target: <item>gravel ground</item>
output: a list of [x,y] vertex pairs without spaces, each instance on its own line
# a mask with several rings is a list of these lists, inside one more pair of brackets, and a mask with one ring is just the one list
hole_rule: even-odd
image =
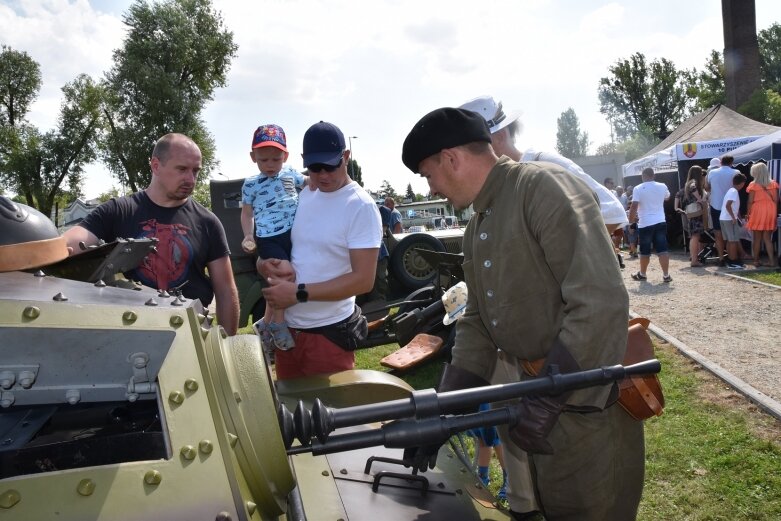
[[[673,281],[668,284],[662,282],[662,273],[656,257],[652,256],[647,275],[648,281],[638,282],[631,279],[631,274],[639,270],[639,260],[625,257],[626,268],[621,271],[630,297],[630,309],[639,315],[649,318],[651,322],[710,360],[777,401],[781,401],[781,288],[772,288],[753,282],[715,274],[725,274],[731,271],[711,265],[701,268],[690,268],[687,256],[673,253],[670,257],[670,271]],[[751,266],[746,271],[754,271]]]

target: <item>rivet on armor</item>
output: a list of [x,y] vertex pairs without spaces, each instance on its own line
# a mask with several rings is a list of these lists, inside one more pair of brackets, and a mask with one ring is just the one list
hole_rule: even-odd
[[228,335],[224,328],[221,326],[220,325],[219,330],[221,338],[225,339],[228,338]]
[[230,433],[228,433],[228,440],[231,447],[235,447],[238,441],[238,437],[234,434]]
[[197,453],[195,449],[192,445],[185,445],[180,449],[180,453],[183,458],[187,460],[193,460],[196,456]]
[[96,486],[93,480],[89,479],[82,479],[77,486],[77,490],[80,495],[84,496],[88,496],[92,495],[95,490]]
[[177,298],[175,298],[171,300],[170,304],[173,306],[182,306],[182,302]]
[[177,391],[171,391],[168,398],[170,402],[176,404],[182,404],[185,398],[184,394],[180,391],[176,390]]
[[55,296],[54,294],[53,300],[60,302],[63,302],[68,300],[68,297],[63,294],[62,292],[58,292]]
[[2,392],[0,395],[0,408],[7,408],[14,404],[15,399],[14,394],[10,392]]
[[78,389],[71,389],[66,391],[65,395],[65,399],[68,404],[73,405],[79,403],[81,399],[80,392]]
[[160,290],[158,294],[158,297],[163,298],[169,298],[170,296],[170,294],[165,290]]
[[41,270],[37,270],[34,275],[34,277],[40,277],[38,278],[45,277],[46,277],[46,274]]
[[181,316],[177,315],[175,315],[170,318],[169,322],[172,327],[177,328],[181,326],[184,322],[184,320]]
[[206,315],[199,313],[198,312],[197,317],[199,323],[203,323],[206,318]]
[[21,499],[19,492],[13,489],[10,489],[0,494],[0,507],[7,509],[12,507],[18,503]]
[[192,378],[188,378],[187,380],[186,378],[184,385],[185,389],[191,392],[194,392],[198,390],[199,386],[198,381]]
[[105,282],[101,279],[100,279],[94,283],[94,285],[95,287],[102,288],[107,286]]
[[17,380],[21,386],[25,389],[31,388],[35,380],[35,372],[27,370],[22,370],[24,371],[20,371],[17,377]]
[[25,308],[23,312],[23,316],[28,319],[35,319],[39,317],[40,315],[40,310],[38,307],[34,306],[29,306]]
[[252,516],[255,512],[257,508],[257,504],[251,501],[247,501],[246,504],[247,510],[250,516]]
[[149,485],[159,485],[162,480],[162,476],[160,472],[156,470],[150,470],[145,473],[144,478],[144,482]]
[[321,472],[322,476],[328,476],[331,474],[326,470],[325,470]]
[[237,403],[241,403],[242,399],[240,394],[238,391],[234,391],[234,399]]
[[136,313],[132,311],[125,311],[122,316],[123,323],[124,322],[130,324],[134,323],[137,319],[138,318]]
[[213,452],[213,445],[211,441],[207,439],[206,439],[199,441],[199,451],[204,454],[209,454]]
[[345,469],[340,469],[340,474],[345,475],[349,472]]
[[146,304],[144,305],[153,307],[158,305],[157,301],[153,298],[151,298],[144,303]]
[[219,513],[218,513],[215,519],[215,521],[232,521],[232,518],[229,512],[224,511]]
[[0,388],[5,389],[10,389],[14,385],[16,378],[15,372],[6,370],[1,372],[0,373]]

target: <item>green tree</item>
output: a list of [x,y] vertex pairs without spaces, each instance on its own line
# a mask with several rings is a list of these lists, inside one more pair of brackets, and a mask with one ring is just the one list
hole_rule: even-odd
[[758,40],[760,56],[760,71],[763,88],[774,90],[777,93],[781,93],[781,24],[775,23],[768,28],[763,30],[758,33]]
[[708,109],[718,104],[725,104],[726,102],[724,61],[720,52],[712,50],[703,70],[699,71],[693,69],[690,74],[690,86],[688,90],[688,95],[694,99],[693,112],[699,112]]
[[557,121],[557,151],[564,156],[570,158],[581,157],[587,155],[589,144],[588,135],[585,131],[581,132],[578,118],[574,110],[570,107],[566,111],[562,112]]
[[405,198],[411,201],[415,201],[415,194],[411,185],[411,183],[408,183],[406,191]]
[[136,0],[122,19],[129,29],[122,48],[114,52],[114,65],[105,77],[109,93],[106,111],[108,131],[104,146],[104,160],[111,171],[134,192],[148,184],[151,178],[148,162],[155,140],[166,133],[179,132],[188,135],[200,146],[203,156],[201,178],[205,179],[216,164],[214,157],[214,139],[206,129],[201,113],[206,103],[212,99],[215,89],[225,86],[232,58],[236,56],[237,46],[233,41],[233,33],[224,29],[222,17],[212,9],[211,0],[167,0],[152,3],[142,0]]
[[357,182],[360,186],[364,186],[362,179],[362,171],[360,166],[357,161],[351,158],[348,163],[348,173],[353,180]]
[[618,60],[609,70],[610,75],[600,79],[599,90],[600,111],[611,121],[620,141],[627,139],[644,127],[650,129],[654,136],[660,140],[664,139],[686,116],[690,99],[687,95],[687,89],[690,85],[690,76],[688,71],[678,71],[672,62],[664,58],[647,63],[643,53],[635,53],[627,59]]
[[62,88],[63,98],[56,128],[44,133],[26,122],[26,115],[30,105],[36,98],[40,87],[40,66],[26,54],[3,47],[0,60],[4,65],[0,66],[0,99],[0,180],[23,197],[27,204],[38,208],[43,214],[50,215],[55,202],[68,203],[81,194],[80,184],[84,166],[96,158],[96,141],[101,129],[100,110],[103,99],[102,89],[87,75],[81,75]]
[[388,180],[383,180],[380,187],[379,192],[380,197],[384,198],[387,197],[391,197],[398,201],[399,196],[395,190],[390,184]]
[[614,142],[608,142],[599,145],[596,150],[596,155],[608,155],[617,152],[617,144]]
[[4,44],[0,48],[0,125],[7,126],[13,128],[17,127],[23,122],[31,104],[37,97],[41,84],[40,65],[25,52],[14,50]]
[[208,180],[205,180],[198,183],[195,188],[193,192],[191,197],[197,202],[206,208],[211,210],[211,205],[210,184]]

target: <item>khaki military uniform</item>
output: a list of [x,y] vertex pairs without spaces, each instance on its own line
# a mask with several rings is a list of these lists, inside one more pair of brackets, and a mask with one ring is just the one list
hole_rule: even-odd
[[[516,163],[504,156],[493,168],[473,204],[475,212],[465,231],[463,271],[469,288],[467,309],[458,322],[452,364],[468,369],[488,381],[492,377],[499,349],[505,359],[534,360],[546,357],[556,338],[567,348],[583,370],[622,362],[627,339],[628,298],[596,198],[587,185],[556,165],[548,163]],[[633,420],[618,406],[607,408],[611,385],[575,391],[567,403],[571,410],[561,415],[549,438],[556,453],[551,456],[531,455],[529,459],[537,499],[548,520],[634,520],[642,489],[644,462],[643,424]],[[599,410],[591,413],[572,412],[580,410]]]

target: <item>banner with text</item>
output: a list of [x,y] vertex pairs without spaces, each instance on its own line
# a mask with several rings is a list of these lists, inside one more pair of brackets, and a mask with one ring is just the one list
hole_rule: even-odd
[[741,146],[745,145],[754,141],[763,136],[748,136],[737,138],[727,138],[715,140],[689,143],[681,143],[676,145],[676,155],[678,160],[691,160],[708,159],[721,156]]

